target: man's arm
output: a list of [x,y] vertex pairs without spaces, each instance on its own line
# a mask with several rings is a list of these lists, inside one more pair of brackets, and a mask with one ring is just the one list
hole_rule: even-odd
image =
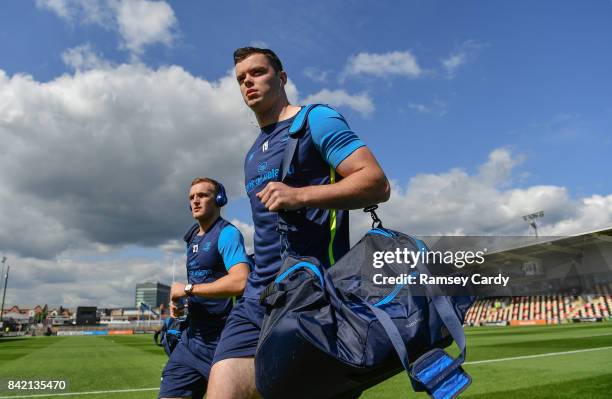
[[[191,295],[205,297],[218,298],[229,297],[242,294],[245,288],[247,279],[250,271],[249,260],[244,245],[244,240],[239,230],[234,225],[227,225],[220,233],[218,241],[218,250],[222,258],[228,274],[211,283],[194,284]],[[171,299],[174,301],[186,296],[184,292],[185,284],[179,283],[174,283],[171,289]]]
[[292,188],[284,184],[276,182],[269,183],[258,195],[263,204],[271,211],[298,209],[304,207],[330,209],[356,209],[387,201],[390,195],[390,185],[384,173],[372,153],[350,128],[343,116],[331,108],[323,106],[313,108],[308,117],[311,136],[313,143],[327,164],[338,174],[344,178],[334,184]]
[[368,147],[360,147],[340,163],[335,170],[344,178],[335,184],[311,186],[296,188],[290,187],[283,183],[277,182],[271,182],[257,195],[269,211],[292,210],[306,207],[328,209],[356,209],[387,201],[390,196],[390,185],[384,173]]
[[[215,281],[210,283],[194,284],[192,292],[192,296],[197,296],[215,298],[220,298],[229,297],[237,295],[241,295],[244,290],[249,272],[249,265],[246,263],[238,263],[230,268],[227,275],[222,277]],[[182,298],[186,297],[184,290],[186,284],[180,283],[173,283],[171,290],[171,301],[177,301]]]
[[171,298],[171,300],[169,304],[170,313],[170,317],[174,318],[178,318],[183,316],[184,314],[184,308],[179,308]]

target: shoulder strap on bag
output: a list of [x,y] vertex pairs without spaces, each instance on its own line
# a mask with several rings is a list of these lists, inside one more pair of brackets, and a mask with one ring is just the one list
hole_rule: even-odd
[[[303,107],[298,113],[289,129],[289,134],[284,153],[282,163],[282,172],[279,176],[279,181],[282,182],[286,178],[297,147],[298,137],[300,132],[303,131],[308,124],[308,117],[310,112],[315,108],[319,106],[329,106],[325,104],[320,104],[310,104]],[[373,220],[372,227],[382,227],[382,223],[374,211],[379,207],[375,204],[365,208],[363,212],[369,212],[371,215]]]
[[199,225],[198,223],[194,223],[187,231],[183,236],[183,240],[189,245],[199,230]]
[[299,133],[303,131],[308,124],[308,116],[311,111],[318,106],[324,106],[324,104],[310,104],[303,107],[298,113],[289,129],[289,134],[284,153],[282,163],[282,172],[279,176],[279,181],[283,181],[287,175],[297,147]]

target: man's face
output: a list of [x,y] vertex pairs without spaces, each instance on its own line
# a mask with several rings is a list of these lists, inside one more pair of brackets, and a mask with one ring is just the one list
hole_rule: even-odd
[[284,72],[276,73],[266,56],[262,54],[255,53],[235,65],[237,80],[245,103],[255,112],[262,112],[268,110],[278,99],[283,90],[283,86],[286,78]]
[[212,216],[217,208],[218,208],[215,201],[215,186],[208,182],[202,182],[194,185],[190,188],[189,195],[189,199],[193,218],[196,219],[208,218]]

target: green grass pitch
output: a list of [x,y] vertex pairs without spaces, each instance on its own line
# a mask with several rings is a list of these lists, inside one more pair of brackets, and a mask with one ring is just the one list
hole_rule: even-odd
[[[596,323],[557,326],[496,328],[467,328],[468,346],[468,363],[465,368],[473,378],[473,383],[461,397],[470,398],[612,398],[612,323]],[[151,334],[128,336],[41,337],[29,338],[0,338],[0,380],[5,385],[0,392],[0,398],[41,394],[33,391],[10,392],[6,390],[6,380],[13,379],[57,380],[62,379],[69,381],[68,396],[55,396],[94,399],[99,398],[156,398],[160,376],[166,357],[162,349],[154,345]],[[427,397],[413,392],[406,377],[403,373],[363,393],[362,398]],[[133,390],[128,392],[107,392],[119,390]],[[36,396],[41,398],[54,396]]]

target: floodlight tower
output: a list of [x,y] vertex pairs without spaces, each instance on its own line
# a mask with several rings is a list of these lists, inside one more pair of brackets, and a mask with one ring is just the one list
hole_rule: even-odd
[[[3,314],[5,298],[8,279],[9,267],[9,265],[7,265],[5,277],[3,294],[2,298],[2,302],[0,308],[0,327],[3,327]],[[6,256],[3,256],[1,261],[2,265],[2,269],[4,272],[4,263],[5,265],[7,259]]]
[[[5,263],[7,259],[7,257],[6,256],[2,256],[2,258],[0,262],[2,265],[2,270],[0,274],[0,280],[4,274],[4,269]],[[0,285],[0,289],[2,287],[1,283]]]
[[525,215],[524,214],[523,219],[527,222],[528,222],[529,226],[533,228],[535,233],[536,238],[538,237],[538,233],[536,219],[544,216],[544,211],[540,211],[531,214]]

